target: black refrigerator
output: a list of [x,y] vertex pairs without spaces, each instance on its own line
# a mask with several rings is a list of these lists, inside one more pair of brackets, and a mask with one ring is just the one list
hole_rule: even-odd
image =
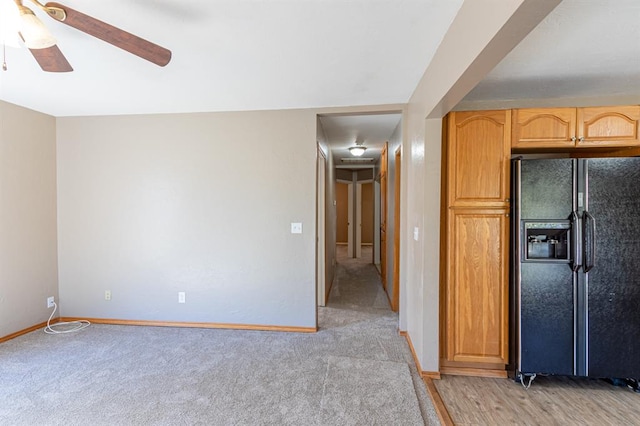
[[579,376],[628,380],[636,384],[640,376],[640,158],[608,158],[586,159],[557,158],[553,159],[515,159],[512,165],[512,185],[514,201],[512,215],[512,325],[514,332],[513,365],[516,378],[532,377],[536,374]]

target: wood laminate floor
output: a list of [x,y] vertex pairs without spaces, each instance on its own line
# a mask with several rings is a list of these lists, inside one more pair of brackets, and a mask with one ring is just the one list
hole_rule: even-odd
[[640,425],[640,394],[625,387],[618,387],[602,380],[538,376],[527,391],[522,385],[510,379],[501,379],[443,375],[441,380],[433,381],[453,421],[457,425]]

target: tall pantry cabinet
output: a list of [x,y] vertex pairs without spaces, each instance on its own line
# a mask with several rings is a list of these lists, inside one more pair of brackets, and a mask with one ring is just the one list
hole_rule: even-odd
[[491,111],[452,112],[445,118],[443,146],[443,182],[441,311],[441,365],[441,373],[506,376],[505,365],[508,361],[508,280],[510,185],[511,111]]

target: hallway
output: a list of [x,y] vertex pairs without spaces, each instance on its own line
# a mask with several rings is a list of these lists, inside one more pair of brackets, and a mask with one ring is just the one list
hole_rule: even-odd
[[336,273],[336,278],[331,290],[328,301],[328,306],[342,307],[347,309],[362,310],[390,310],[388,299],[382,287],[379,274],[372,262],[372,246],[363,246],[361,258],[352,258],[347,255],[347,246],[339,245],[336,252],[338,265]]
[[398,324],[398,314],[391,311],[388,299],[383,289],[378,271],[372,263],[372,247],[363,246],[361,258],[351,258],[347,256],[346,246],[338,246],[337,251],[338,264],[335,278],[326,307],[320,307],[318,313],[319,333],[331,332],[339,337],[332,352],[356,358],[408,364],[411,374],[411,378],[422,416],[426,425],[440,425],[439,421],[422,380],[417,371],[409,348],[405,338],[399,335]]

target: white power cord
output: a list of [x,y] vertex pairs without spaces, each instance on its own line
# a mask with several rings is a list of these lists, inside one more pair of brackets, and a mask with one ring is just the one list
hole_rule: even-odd
[[525,390],[528,390],[530,387],[533,381],[537,376],[535,373],[530,376],[529,375],[529,379],[528,384],[525,384],[526,375],[521,375],[521,383]]
[[[44,328],[44,332],[48,334],[62,334],[76,332],[88,327],[91,323],[86,320],[82,320],[67,322],[59,322],[52,325],[50,323],[55,313],[57,308],[57,304],[53,301],[53,311],[50,316],[47,322],[47,326]],[[57,330],[53,327],[59,327],[62,326],[72,326],[63,330]]]

